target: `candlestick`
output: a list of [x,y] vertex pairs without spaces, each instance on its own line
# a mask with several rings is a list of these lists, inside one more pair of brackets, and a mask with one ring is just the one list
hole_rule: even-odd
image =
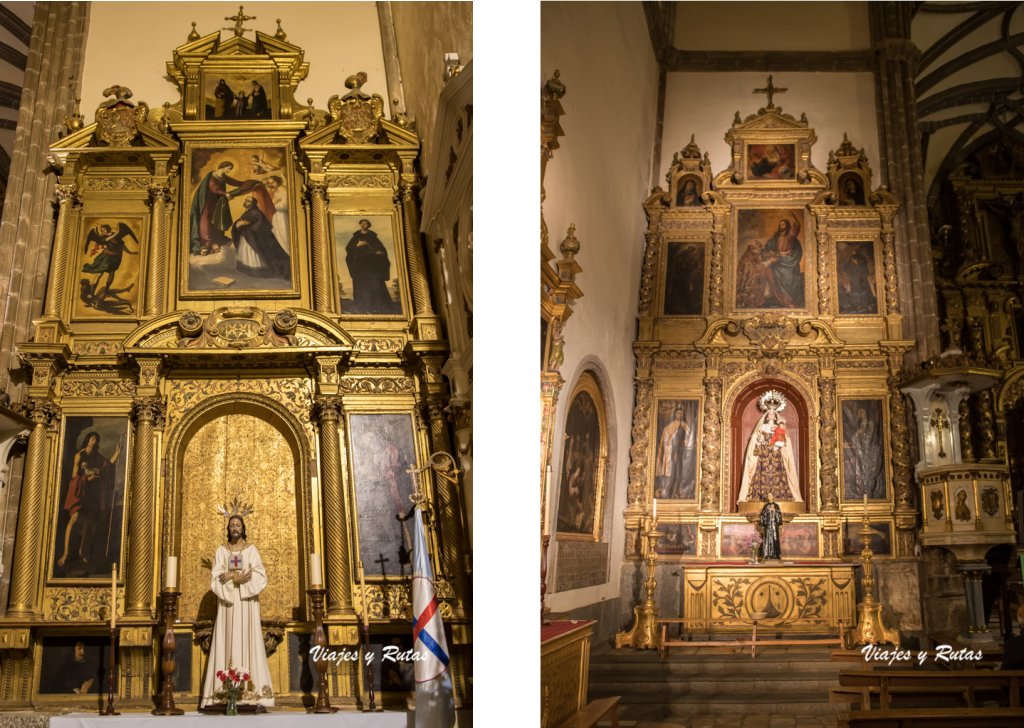
[[174,556],[168,556],[166,560],[165,571],[165,588],[168,590],[174,590],[177,586],[178,557]]
[[653,507],[652,518],[653,520],[657,520],[657,500],[655,497],[653,500]]
[[322,568],[319,555],[315,553],[311,553],[309,557],[311,586],[315,587],[319,587],[323,586]]
[[863,503],[865,516],[865,518],[867,513],[868,497],[868,496],[866,492],[863,496]]
[[112,566],[111,596],[110,601],[110,626],[112,630],[116,627],[117,588],[116,584],[117,578],[117,565],[115,562]]
[[551,466],[547,464],[544,487],[543,500],[543,530],[542,535],[547,536],[550,532],[549,516],[550,506],[550,494],[551,472]]

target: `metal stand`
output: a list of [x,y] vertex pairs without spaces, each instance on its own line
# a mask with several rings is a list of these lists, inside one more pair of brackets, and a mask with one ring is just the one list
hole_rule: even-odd
[[115,708],[116,664],[116,648],[119,629],[115,627],[110,627],[110,650],[108,664],[108,686],[107,705],[99,714],[104,716],[111,715],[121,715]]
[[541,623],[545,623],[545,615],[547,611],[545,604],[545,598],[547,587],[547,554],[550,541],[550,535],[544,535],[542,538],[542,551],[541,574]]
[[161,593],[162,616],[164,629],[161,644],[161,670],[163,675],[162,690],[157,697],[158,707],[151,711],[153,715],[182,715],[185,711],[176,708],[173,696],[173,676],[176,667],[175,654],[175,639],[173,629],[176,618],[178,598],[181,592],[171,589],[164,589]]
[[615,649],[627,646],[639,649],[660,649],[660,636],[657,629],[657,608],[654,597],[657,584],[655,573],[657,559],[656,544],[662,534],[657,529],[658,521],[646,515],[641,522],[640,536],[646,540],[646,552],[644,557],[647,564],[647,578],[645,582],[646,598],[643,604],[634,607],[634,624],[628,632],[618,632],[615,636]]
[[318,692],[315,704],[308,712],[315,713],[332,713],[338,710],[330,705],[326,673],[330,661],[326,658],[327,642],[323,624],[325,598],[326,590],[322,587],[312,587],[307,590],[315,622],[315,626],[312,643],[318,647],[319,657],[314,661],[318,675]]
[[869,545],[871,536],[880,533],[876,530],[871,528],[865,507],[860,537],[863,544],[861,555],[864,570],[863,583],[863,601],[857,605],[858,622],[855,628],[849,634],[850,646],[885,643],[900,646],[900,630],[887,628],[882,619],[882,604],[875,600],[872,558],[873,554]]
[[[373,686],[374,676],[372,662],[366,658],[370,650],[369,625],[368,616],[364,616],[363,627],[363,631],[364,653],[363,658],[365,666],[365,677],[368,693],[368,710],[372,712],[376,711],[375,695]],[[365,599],[365,590],[364,592],[363,609],[369,609]]]

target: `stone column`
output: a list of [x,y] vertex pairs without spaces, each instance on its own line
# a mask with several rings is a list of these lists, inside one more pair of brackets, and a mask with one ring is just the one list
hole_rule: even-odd
[[432,315],[433,313],[423,254],[419,241],[419,226],[415,196],[415,185],[410,181],[403,178],[400,188],[405,249],[409,272],[415,315]]
[[314,406],[314,418],[319,421],[321,490],[323,500],[324,546],[326,565],[327,612],[328,618],[354,614],[351,592],[351,569],[349,549],[348,516],[342,478],[342,454],[340,445],[342,407],[340,398],[335,396],[320,396]]
[[80,204],[77,184],[60,184],[56,186],[56,194],[58,202],[58,218],[54,241],[44,313],[47,318],[61,318],[63,314],[64,292],[67,270],[70,254],[69,248],[73,221],[73,209]]
[[327,206],[328,200],[326,183],[311,180],[307,185],[307,194],[310,206],[313,276],[313,290],[314,310],[323,313],[333,313],[335,297],[334,286],[329,277],[330,272],[327,221]]
[[7,616],[11,618],[30,618],[36,615],[38,606],[36,600],[39,572],[40,539],[44,507],[43,502],[47,479],[47,429],[59,416],[59,409],[48,400],[34,399],[29,401],[27,414],[34,424],[29,436],[16,536],[14,559]]
[[876,102],[883,181],[902,204],[902,213],[894,220],[901,309],[905,319],[907,338],[915,338],[916,346],[912,355],[922,360],[938,355],[941,348],[927,212],[923,155],[920,143],[914,83],[915,69],[919,52],[910,39],[910,24],[915,7],[908,3],[886,2],[869,4],[868,8],[875,59]]
[[166,296],[167,236],[168,222],[168,204],[170,200],[170,190],[168,184],[153,184],[148,189],[150,197],[152,221],[148,262],[148,276],[146,287],[145,307],[144,312],[146,316],[155,316],[164,312],[164,303]]
[[55,181],[45,170],[51,165],[47,160],[48,148],[63,127],[63,119],[74,111],[77,86],[68,79],[81,79],[89,3],[36,3],[22,91],[0,231],[0,299],[7,301],[0,333],[0,387],[7,388],[9,368],[16,367],[15,344],[28,339],[34,321],[42,312],[46,271],[50,263],[54,227],[51,202]]
[[135,400],[133,404],[133,415],[135,422],[133,464],[130,496],[129,547],[126,574],[126,617],[148,618],[152,616],[152,580],[154,564],[153,544],[155,499],[154,446],[154,431],[157,420],[163,418],[163,404],[161,398],[147,397]]
[[957,570],[963,574],[968,617],[968,625],[967,634],[960,637],[969,641],[992,641],[993,639],[986,622],[982,586],[983,576],[991,571],[987,563],[981,562],[969,562],[957,566]]

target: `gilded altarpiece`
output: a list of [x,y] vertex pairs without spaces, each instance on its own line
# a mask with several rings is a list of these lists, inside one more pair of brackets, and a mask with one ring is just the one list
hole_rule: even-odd
[[[859,523],[866,510],[872,520],[893,524],[890,556],[913,556],[916,515],[911,492],[905,404],[897,387],[909,341],[902,340],[892,222],[899,204],[882,186],[871,191],[871,171],[864,153],[847,140],[828,154],[827,170],[819,172],[810,161],[816,134],[805,114],[796,117],[768,104],[744,119],[738,114],[725,136],[733,152],[727,167],[716,173],[695,139],[675,155],[667,175],[668,192],[656,187],[644,204],[648,220],[639,305],[632,448],[625,523],[627,558],[648,560],[653,498],[657,498],[656,540],[670,535],[680,545],[656,547],[658,562],[682,565],[681,616],[708,621],[683,629],[727,631],[757,615],[777,618],[782,631],[811,632],[855,621],[853,559],[843,555],[845,524]],[[883,444],[881,486],[872,488],[868,502],[843,490],[843,448],[856,433],[842,431],[843,402],[865,403],[850,416],[876,415],[861,440]],[[783,460],[769,451],[790,452],[774,472],[782,514],[782,563],[750,564],[751,546],[762,540],[755,525],[763,502],[742,497],[764,462]],[[753,441],[770,424],[771,448]],[[678,412],[674,440],[666,434],[673,409]],[[692,427],[696,435],[690,443],[684,434]],[[691,402],[700,416],[686,415]]]
[[[436,453],[451,453],[443,363],[448,351],[431,299],[418,232],[418,136],[407,119],[384,119],[382,96],[364,91],[365,73],[343,78],[324,109],[296,102],[294,92],[310,68],[280,29],[276,35],[190,35],[166,66],[182,100],[150,109],[123,86],[111,86],[90,125],[78,114],[51,149],[58,178],[55,238],[45,306],[33,339],[17,346],[30,385],[22,408],[33,423],[21,501],[9,608],[0,628],[1,708],[95,706],[101,682],[77,693],[41,683],[40,670],[81,640],[87,648],[108,633],[111,585],[77,561],[84,519],[71,523],[73,477],[111,471],[104,532],[112,542],[92,545],[118,564],[119,707],[149,710],[159,685],[159,608],[166,556],[179,556],[178,603],[179,705],[189,708],[199,697],[216,605],[210,590],[210,562],[227,524],[216,508],[235,501],[253,508],[246,526],[271,575],[260,603],[277,705],[298,707],[312,700],[287,653],[311,634],[309,554],[321,555],[326,592],[325,632],[330,646],[356,649],[365,618],[373,649],[408,637],[411,611],[410,529],[400,524],[385,539],[361,522],[360,463],[396,448],[389,477],[398,498],[377,504],[376,518],[393,523],[411,512],[412,467],[426,501],[427,541],[450,645],[457,705],[470,705],[470,565],[464,508],[456,477],[432,477]],[[336,250],[338,229],[354,240],[362,219],[385,235],[387,263],[349,267]],[[331,666],[327,689],[334,704],[353,709],[368,700],[364,672],[357,663]],[[386,294],[359,309],[338,285],[342,281]],[[249,89],[244,108],[216,95],[220,77]],[[384,691],[376,705],[404,704],[406,693]]]

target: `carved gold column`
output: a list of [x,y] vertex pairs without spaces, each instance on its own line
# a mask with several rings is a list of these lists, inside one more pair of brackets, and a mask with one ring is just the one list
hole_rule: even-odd
[[307,193],[310,206],[313,273],[313,288],[314,310],[324,313],[333,313],[335,299],[334,288],[329,276],[330,266],[327,224],[327,185],[320,181],[310,181],[307,185]]
[[30,434],[25,465],[16,536],[13,568],[7,617],[30,618],[37,614],[36,594],[38,585],[41,527],[41,521],[44,510],[43,500],[47,479],[47,430],[59,419],[59,409],[47,399],[28,399],[26,415],[33,421],[33,428]]
[[979,454],[979,460],[993,462],[998,461],[998,455],[996,447],[996,425],[992,389],[986,389],[979,392],[977,396],[977,407],[979,430]]
[[60,318],[64,299],[64,292],[70,249],[71,230],[73,223],[72,216],[73,208],[80,203],[77,184],[72,183],[56,185],[56,194],[59,204],[58,219],[55,232],[48,287],[45,302],[44,316],[48,318]]
[[419,243],[419,225],[416,206],[414,181],[403,175],[399,190],[401,198],[405,248],[409,269],[415,315],[432,315],[433,313],[422,249]]
[[969,397],[965,396],[960,402],[958,407],[959,421],[959,433],[961,448],[961,458],[963,462],[971,462],[975,460],[972,438],[972,431],[970,417]]
[[700,509],[704,511],[716,511],[720,509],[721,493],[721,452],[722,430],[721,413],[723,390],[723,382],[719,371],[721,355],[719,351],[705,350],[706,366],[704,383],[704,410],[703,414],[704,430],[702,441],[701,466],[701,486]]
[[727,213],[730,205],[722,205],[716,204],[711,207],[713,215],[713,226],[711,236],[711,256],[708,297],[709,307],[709,314],[713,316],[721,315],[723,311],[723,252],[726,236]]
[[839,447],[836,418],[837,407],[836,398],[836,382],[832,377],[823,374],[818,381],[820,399],[819,416],[819,433],[821,468],[820,472],[821,492],[821,510],[837,511],[839,507],[838,480],[838,458],[837,454]]
[[638,342],[633,345],[636,362],[636,367],[634,379],[635,395],[628,475],[627,496],[627,513],[632,513],[639,517],[644,511],[646,476],[648,464],[649,431],[651,424],[651,414],[653,383],[651,372],[657,344],[649,342]]
[[816,219],[817,267],[817,291],[819,316],[829,316],[834,313],[832,309],[831,290],[832,248],[829,243],[827,208],[820,206],[812,206]]
[[148,190],[152,213],[151,212],[152,224],[150,234],[150,247],[148,261],[148,275],[145,304],[145,316],[155,316],[163,313],[166,288],[168,209],[170,198],[170,191],[168,183],[157,183],[149,186]]
[[321,490],[323,499],[325,539],[324,548],[327,565],[327,570],[328,618],[354,615],[351,591],[351,568],[349,554],[348,518],[342,484],[341,421],[342,402],[338,396],[321,396],[315,402],[314,415],[319,424],[321,468]]
[[162,399],[155,397],[144,397],[133,401],[132,413],[135,423],[133,463],[130,502],[129,540],[128,561],[126,573],[126,617],[148,618],[152,616],[152,582],[154,563],[153,545],[155,497],[154,448],[154,432],[157,420],[161,420],[165,414]]

